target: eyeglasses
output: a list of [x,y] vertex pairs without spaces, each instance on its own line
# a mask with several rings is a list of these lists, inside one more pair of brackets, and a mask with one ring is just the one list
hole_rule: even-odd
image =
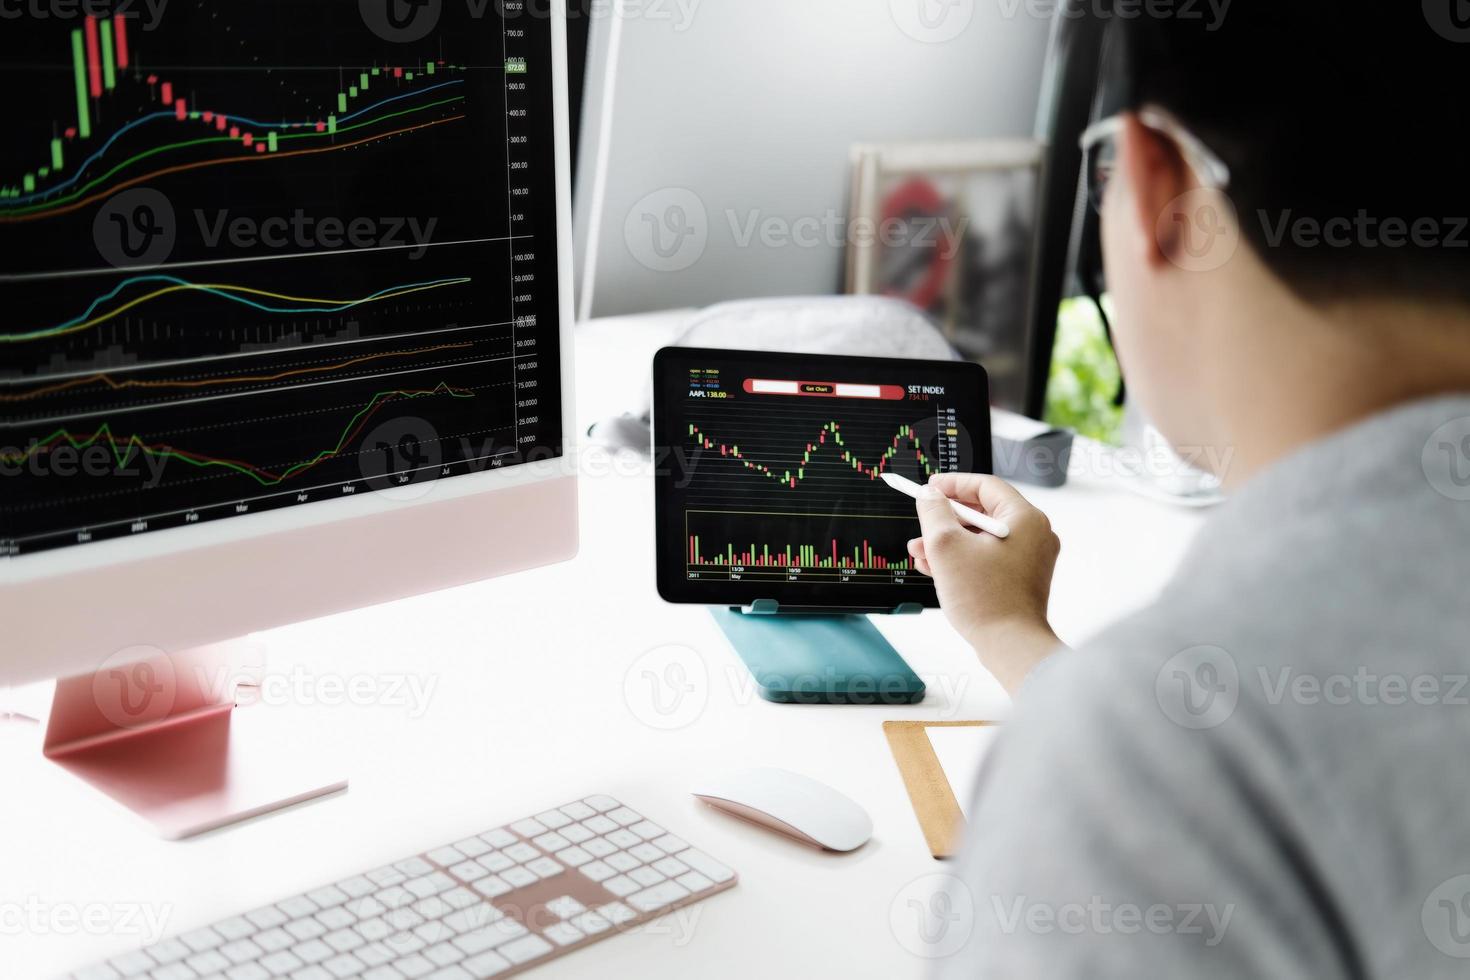
[[[1167,137],[1174,142],[1202,185],[1212,190],[1225,190],[1230,182],[1230,169],[1220,158],[1169,114],[1158,108],[1144,108],[1138,114],[1139,121],[1147,128]],[[1104,194],[1116,164],[1116,137],[1123,130],[1124,120],[1120,114],[1099,121],[1091,126],[1081,135],[1080,144],[1084,154],[1084,169],[1089,200],[1094,208],[1100,211]]]

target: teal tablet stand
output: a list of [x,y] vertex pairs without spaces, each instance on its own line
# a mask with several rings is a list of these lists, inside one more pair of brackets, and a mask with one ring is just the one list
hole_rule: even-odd
[[[748,608],[713,608],[714,618],[753,677],[762,698],[776,703],[902,705],[921,702],[926,688],[923,682],[862,612],[801,611],[782,608],[774,600],[759,600]],[[915,603],[875,612],[907,614],[920,612],[923,607]]]

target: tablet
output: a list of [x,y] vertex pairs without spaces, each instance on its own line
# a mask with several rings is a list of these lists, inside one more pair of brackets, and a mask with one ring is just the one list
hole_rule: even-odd
[[938,605],[933,582],[913,568],[906,542],[920,533],[913,501],[887,486],[879,476],[892,471],[921,482],[937,472],[990,472],[991,460],[987,377],[979,365],[964,362],[785,354],[690,348],[664,348],[655,356],[653,428],[656,464],[657,578],[660,595],[670,602],[741,605],[772,599],[784,608],[893,609],[902,604]]

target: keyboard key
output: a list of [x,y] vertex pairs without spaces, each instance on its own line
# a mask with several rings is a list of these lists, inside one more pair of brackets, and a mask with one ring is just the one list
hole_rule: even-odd
[[504,829],[495,829],[479,835],[480,839],[491,847],[497,849],[511,846],[517,842],[517,838]]
[[629,848],[629,853],[633,856],[646,863],[653,863],[664,858],[663,852],[653,845],[645,842]]
[[629,849],[642,843],[641,839],[631,832],[625,829],[618,829],[605,835],[604,839],[621,849]]
[[354,931],[350,929],[341,929],[323,936],[323,941],[339,952],[348,952],[364,944],[365,940]]
[[482,894],[489,898],[496,898],[512,890],[513,886],[497,876],[491,875],[474,882],[473,887]]
[[412,909],[426,920],[432,920],[440,918],[453,910],[449,904],[437,896],[432,896],[417,902]]
[[306,918],[287,923],[284,929],[299,941],[309,940],[324,934],[327,930],[313,918]]
[[606,812],[617,808],[622,805],[618,801],[609,796],[603,795],[594,795],[583,800],[584,803],[600,813]]
[[492,852],[475,859],[477,863],[493,874],[514,866],[515,862],[501,852]]
[[626,807],[621,807],[611,811],[606,814],[608,818],[613,820],[620,826],[626,826],[643,821],[641,815]]
[[628,875],[631,879],[644,886],[651,886],[667,879],[665,876],[647,865],[633,870]]
[[317,905],[304,895],[300,895],[277,903],[277,907],[291,919],[300,919],[313,915],[320,909]]
[[[199,975],[204,976],[227,969],[233,964],[217,950],[208,950],[191,957],[185,961],[191,969],[195,970]],[[174,964],[175,968],[180,964]]]
[[626,876],[620,875],[602,883],[604,887],[620,898],[625,897],[641,890],[641,886]]
[[433,871],[433,866],[420,857],[414,856],[394,863],[393,867],[409,878],[425,875]]
[[338,883],[337,887],[353,899],[358,899],[377,891],[379,886],[364,875],[358,875]]
[[566,920],[586,911],[586,907],[569,895],[564,895],[546,903],[546,909],[561,919]]
[[471,837],[454,843],[453,847],[466,857],[472,859],[489,852],[492,847],[477,837]]
[[374,967],[387,963],[396,958],[396,954],[383,944],[372,942],[354,951],[354,955],[367,966]]
[[354,926],[357,932],[370,942],[382,939],[396,931],[384,918],[376,918],[361,921]]
[[422,955],[438,966],[445,966],[455,963],[464,958],[464,954],[448,940],[424,950]]
[[251,922],[259,929],[268,929],[282,925],[288,920],[288,916],[272,905],[245,914],[245,918]]
[[394,967],[405,977],[411,980],[426,976],[434,970],[434,966],[431,962],[420,955],[414,954],[394,963]]
[[604,816],[599,814],[584,821],[581,824],[584,828],[596,834],[605,834],[618,829],[618,825],[613,821]]
[[580,873],[596,882],[601,882],[617,874],[616,870],[612,868],[603,861],[593,861],[579,867]]
[[516,888],[523,887],[534,883],[539,880],[537,875],[523,867],[515,867],[503,872],[500,877],[507,883]]
[[320,964],[331,973],[334,977],[343,978],[355,976],[363,970],[365,965],[350,953],[343,953]]
[[548,878],[559,874],[565,869],[561,864],[549,857],[540,857],[526,864],[526,869],[532,872],[539,878]]
[[286,975],[304,966],[301,960],[288,950],[281,950],[267,955],[258,962],[272,974],[278,976]]
[[467,860],[448,868],[451,874],[462,881],[467,882],[472,882],[490,873],[476,861]]
[[638,867],[641,863],[635,858],[624,852],[619,852],[608,855],[605,859],[605,863],[619,871],[626,872]]
[[445,903],[457,910],[480,904],[480,899],[467,889],[458,887],[439,896]]
[[653,840],[665,835],[664,829],[648,820],[644,820],[640,822],[632,825],[627,828],[644,840]]
[[611,924],[607,919],[595,912],[586,912],[571,920],[574,925],[583,932],[589,935],[596,935],[611,928]]
[[675,882],[665,881],[627,897],[627,903],[639,911],[650,912],[659,909],[685,897],[691,893]]
[[551,830],[556,830],[572,822],[572,819],[562,813],[558,810],[552,810],[536,815],[535,819],[546,827]]
[[621,925],[635,918],[636,914],[632,909],[620,902],[613,902],[600,907],[595,911],[614,925]]
[[189,956],[191,951],[181,942],[175,938],[169,938],[145,949],[146,953],[156,962],[161,965],[166,965]]
[[455,887],[455,882],[442,872],[435,871],[421,877],[413,878],[404,883],[403,887],[420,898],[427,897]]
[[653,863],[652,866],[667,877],[676,878],[689,870],[688,866],[676,858],[666,857]]
[[575,802],[566,805],[559,808],[561,812],[572,820],[583,820],[597,813],[593,808],[582,802]]
[[579,824],[571,824],[561,829],[560,832],[567,840],[574,844],[579,844],[595,836],[592,832]]
[[353,899],[343,908],[353,916],[354,921],[378,916],[387,910],[387,907],[372,895]]
[[184,963],[177,962],[167,966],[158,968],[148,975],[155,980],[195,980],[199,975]]
[[533,934],[529,934],[521,938],[505,944],[497,950],[500,954],[515,964],[519,965],[538,958],[553,950],[552,945],[540,937]]
[[292,952],[305,963],[314,964],[331,957],[335,952],[325,943],[318,939],[311,939],[292,948]]
[[344,892],[335,886],[330,885],[323,888],[307,893],[307,897],[323,909],[343,904],[348,900],[349,896]]
[[297,940],[284,930],[279,928],[273,928],[253,935],[253,941],[263,950],[269,953],[288,948]]
[[454,846],[445,846],[429,852],[427,856],[433,862],[446,867],[459,863],[468,856],[462,854]]
[[399,884],[409,876],[391,866],[386,866],[367,872],[366,877],[381,888]]
[[444,918],[444,924],[457,935],[472,931],[484,927],[504,918],[504,913],[487,902],[476,906],[459,910]]
[[519,863],[524,863],[534,859],[540,855],[539,851],[528,843],[519,842],[501,851],[505,856]]
[[580,847],[572,846],[556,853],[556,858],[566,865],[576,868],[592,860],[592,855]]
[[[513,964],[497,953],[490,951],[468,959],[460,965],[477,980],[485,980],[509,969]],[[366,976],[363,980],[371,980]]]
[[356,917],[344,907],[338,906],[326,909],[314,916],[327,930],[339,929],[349,926],[356,921]]
[[572,843],[559,833],[551,832],[537,837],[533,840],[534,844],[543,851],[554,852],[568,847]]
[[667,854],[673,855],[686,850],[689,846],[685,841],[672,834],[667,834],[652,842]]
[[134,950],[110,960],[110,965],[124,976],[131,976],[146,973],[157,965],[145,952]]
[[242,916],[236,916],[213,924],[212,928],[220,934],[228,942],[241,939],[257,931],[255,925]]
[[548,828],[533,818],[526,818],[510,825],[510,829],[525,838],[531,838],[547,832]]
[[314,964],[306,967],[292,974],[292,980],[334,980],[331,974],[318,964]]
[[208,926],[185,934],[179,937],[188,948],[197,953],[212,949],[222,944],[224,940],[220,935]]
[[679,854],[680,859],[694,869],[698,871],[717,883],[723,883],[732,879],[735,875],[733,870],[700,851],[693,848]]
[[390,910],[410,906],[419,898],[401,885],[394,885],[377,893],[374,897],[382,906]]
[[603,858],[616,852],[619,849],[614,845],[599,837],[585,841],[581,846],[589,853],[598,858]]
[[473,980],[472,975],[466,971],[459,965],[452,965],[440,969],[429,975],[425,980]]
[[574,926],[567,922],[562,922],[548,926],[542,931],[542,935],[560,946],[570,945],[585,938],[585,934]]
[[242,939],[219,947],[219,952],[225,956],[232,964],[239,964],[255,960],[263,954],[263,950],[248,939]]

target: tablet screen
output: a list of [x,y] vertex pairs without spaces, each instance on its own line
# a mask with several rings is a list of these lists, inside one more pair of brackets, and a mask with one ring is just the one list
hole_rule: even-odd
[[991,461],[986,375],[978,365],[960,362],[783,354],[667,347],[655,357],[654,437],[657,468],[658,578],[660,594],[668,601],[741,605],[768,598],[784,606],[890,608],[906,602],[937,606],[933,582],[913,568],[906,542],[920,533],[913,501],[879,479],[890,471],[921,483],[938,472],[989,472]]

